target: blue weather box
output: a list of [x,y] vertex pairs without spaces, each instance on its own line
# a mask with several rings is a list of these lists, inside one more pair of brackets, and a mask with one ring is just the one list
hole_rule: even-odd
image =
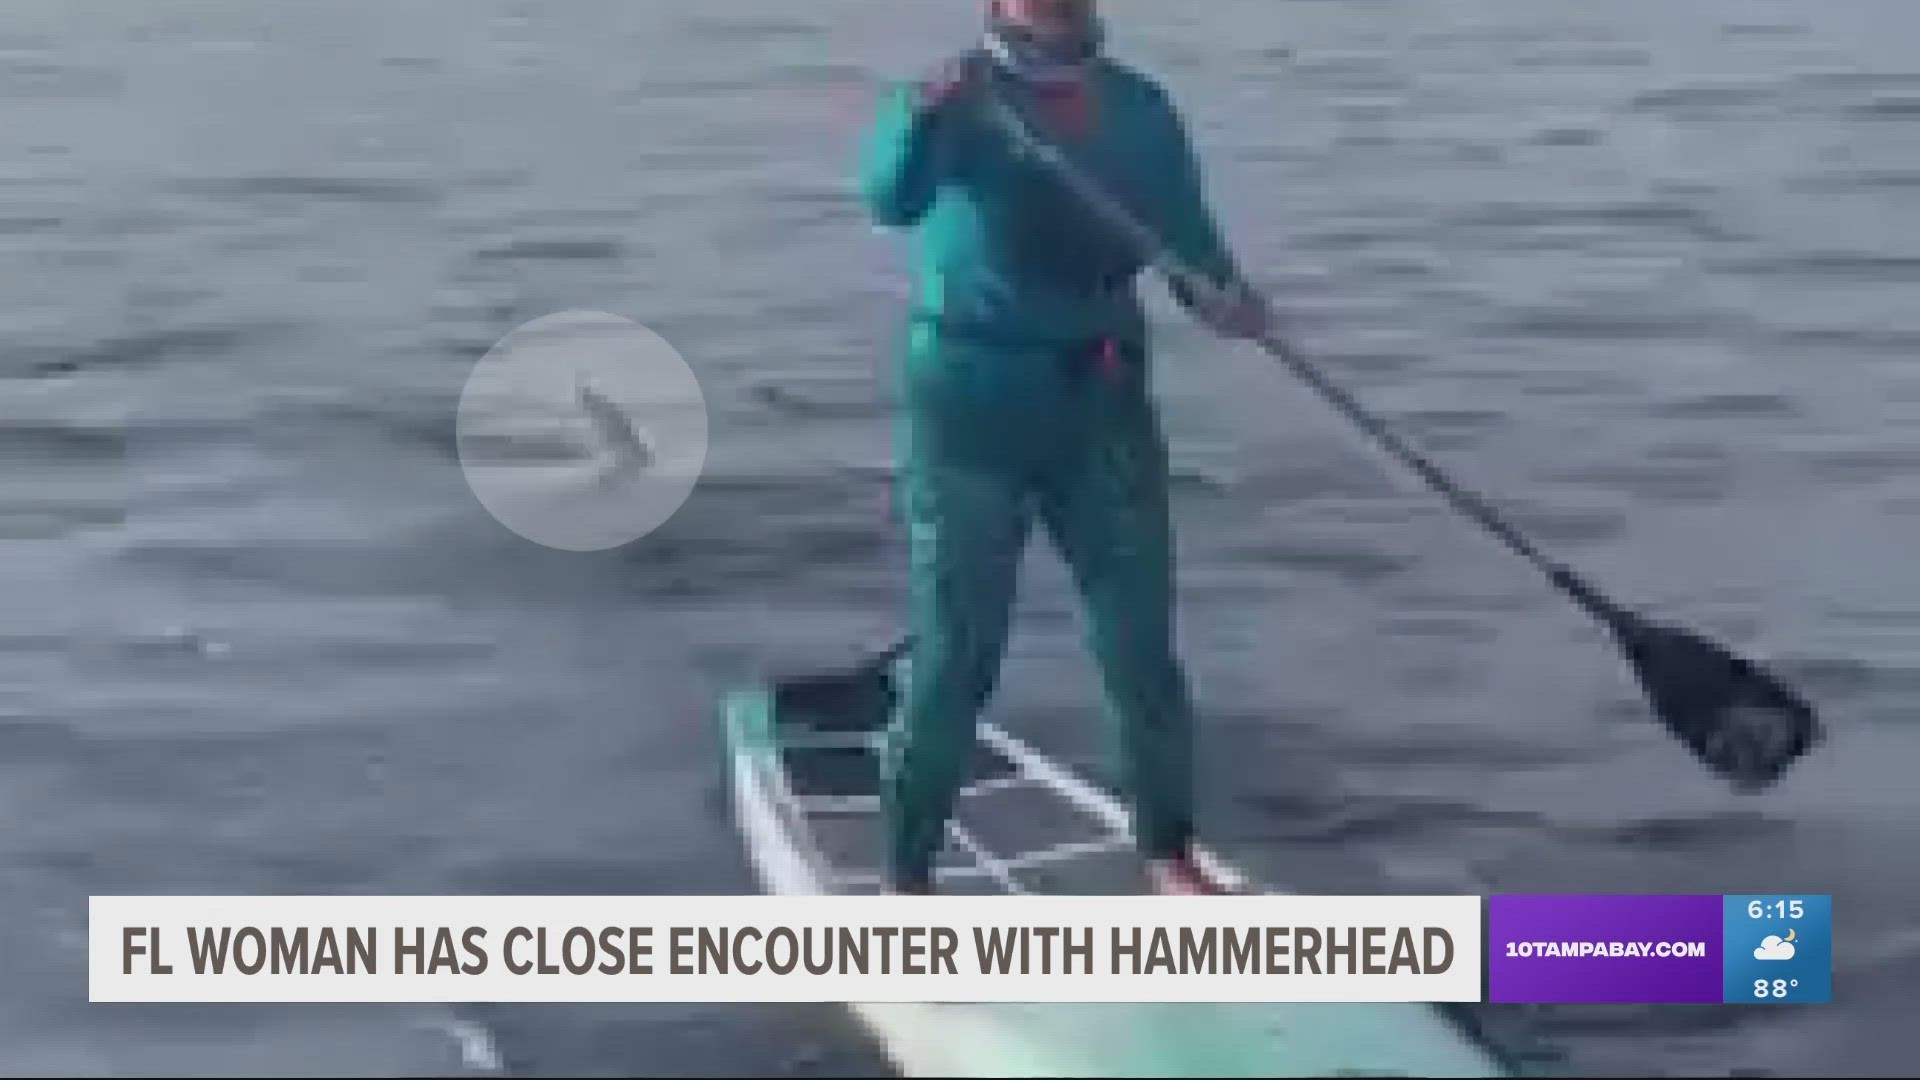
[[1767,1004],[1827,1003],[1831,1001],[1832,959],[1830,895],[1726,895],[1723,902],[1724,1002]]

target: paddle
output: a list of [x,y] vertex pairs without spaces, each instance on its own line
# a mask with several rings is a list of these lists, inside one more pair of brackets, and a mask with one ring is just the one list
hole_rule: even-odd
[[[1416,474],[1456,510],[1545,575],[1549,582],[1609,631],[1640,684],[1657,718],[1708,767],[1747,794],[1765,789],[1822,739],[1824,731],[1814,709],[1780,678],[1697,633],[1655,621],[1622,607],[1570,568],[1550,558],[1479,495],[1459,484],[1276,333],[1268,332],[1255,342],[1382,448]],[[1039,136],[1021,111],[983,79],[983,99],[991,116],[1022,152],[1046,167],[1176,287],[1202,297],[1217,292],[1216,285],[1178,259],[1159,238],[1072,162],[1065,152]],[[884,677],[887,668],[909,645],[903,640],[876,654],[852,678],[858,682]]]

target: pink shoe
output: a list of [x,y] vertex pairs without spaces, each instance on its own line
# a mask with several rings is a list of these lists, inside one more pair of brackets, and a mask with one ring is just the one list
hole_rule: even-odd
[[1159,895],[1225,895],[1227,890],[1205,874],[1188,853],[1173,858],[1149,860],[1148,874],[1152,893]]

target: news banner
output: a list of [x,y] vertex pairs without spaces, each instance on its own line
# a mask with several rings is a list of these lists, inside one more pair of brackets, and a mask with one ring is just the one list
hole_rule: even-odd
[[1536,895],[1474,896],[966,897],[620,896],[96,896],[89,899],[89,999],[99,1002],[1164,1002],[1827,1003],[1831,998],[1831,898],[1825,895]]

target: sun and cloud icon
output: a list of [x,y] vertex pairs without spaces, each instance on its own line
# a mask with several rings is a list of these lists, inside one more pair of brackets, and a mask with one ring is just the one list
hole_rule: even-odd
[[1790,929],[1788,936],[1784,939],[1776,935],[1767,935],[1753,953],[1756,960],[1790,960],[1795,956],[1796,950],[1794,943],[1798,931]]

